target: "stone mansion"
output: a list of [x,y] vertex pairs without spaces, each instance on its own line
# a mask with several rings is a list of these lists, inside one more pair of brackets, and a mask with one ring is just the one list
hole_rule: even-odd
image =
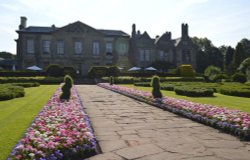
[[177,66],[184,64],[191,64],[195,69],[196,63],[196,47],[192,42],[188,34],[188,24],[182,24],[181,28],[182,36],[176,39],[172,39],[170,31],[154,38],[151,38],[146,31],[142,34],[136,30],[136,25],[132,24],[132,34],[130,35],[120,30],[96,29],[79,21],[67,25],[62,27],[57,27],[53,25],[49,27],[33,26],[27,26],[27,17],[21,17],[21,22],[17,31],[18,35],[18,39],[16,39],[17,47],[17,64],[18,69],[24,69],[30,66],[35,65],[44,69],[50,64],[59,64],[63,66],[69,66],[73,67],[81,73],[81,75],[86,75],[91,66],[97,66],[116,65],[125,70],[133,66],[142,67],[150,66],[153,62],[159,60],[169,62]]

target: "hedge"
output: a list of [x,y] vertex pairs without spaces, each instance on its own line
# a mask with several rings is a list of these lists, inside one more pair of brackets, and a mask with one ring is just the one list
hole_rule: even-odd
[[[114,77],[114,80],[116,84],[133,84],[134,82],[134,78],[132,77]],[[110,77],[102,77],[102,80],[105,82],[109,82]]]
[[46,76],[47,74],[46,72],[42,72],[38,71],[40,72],[32,71],[0,71],[0,77],[31,77],[42,76]]
[[36,82],[42,84],[59,84],[63,82],[63,77],[0,77],[0,83],[21,83],[32,82]]
[[9,100],[14,98],[23,97],[24,97],[25,94],[24,89],[23,87],[19,86],[17,86],[9,84],[0,84],[0,98],[1,102],[3,100]]
[[211,97],[213,96],[214,90],[213,89],[199,88],[192,87],[182,86],[178,86],[180,87],[175,87],[174,89],[175,93],[179,95],[183,95],[191,97]]
[[225,86],[221,86],[219,90],[219,93],[226,95],[235,96],[243,97],[247,97],[250,98],[250,88],[243,88],[235,87]]
[[177,70],[177,71],[181,77],[194,77],[195,76],[195,72],[192,67],[193,66],[186,64],[182,64],[184,65],[179,66]]
[[20,86],[25,88],[34,87],[39,87],[40,85],[40,83],[36,82],[28,82],[24,83],[6,83],[9,84],[16,86]]

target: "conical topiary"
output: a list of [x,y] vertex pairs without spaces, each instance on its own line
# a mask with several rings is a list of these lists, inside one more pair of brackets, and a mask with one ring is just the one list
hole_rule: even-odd
[[153,76],[152,78],[151,85],[153,89],[152,90],[152,94],[154,98],[162,98],[162,94],[160,90],[160,81],[158,76]]
[[109,81],[111,86],[112,85],[114,84],[114,77],[112,76],[111,75]]
[[72,78],[68,75],[67,74],[64,78],[64,84],[61,89],[62,89],[62,94],[60,96],[60,100],[67,100],[67,102],[70,98],[71,94],[71,88],[73,84],[73,82]]

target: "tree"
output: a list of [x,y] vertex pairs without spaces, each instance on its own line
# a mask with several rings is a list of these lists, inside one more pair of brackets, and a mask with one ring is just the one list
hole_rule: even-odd
[[196,60],[197,67],[196,65],[196,71],[199,73],[203,73],[206,68],[210,65],[213,65],[222,68],[223,64],[223,54],[222,50],[221,50],[213,45],[211,41],[212,40],[206,39],[208,38],[203,38],[193,37],[192,39],[193,43],[197,46],[198,50]]
[[12,53],[4,51],[0,52],[0,57],[6,59],[14,59],[15,57],[16,56],[12,54]]
[[246,58],[246,59],[242,61],[237,70],[238,71],[244,73],[246,73],[248,69],[250,66],[250,57]]
[[234,70],[235,70],[239,67],[240,63],[244,60],[245,56],[244,49],[242,43],[239,42],[236,47],[233,57],[233,61],[232,62]]
[[242,44],[244,52],[245,52],[245,56],[248,57],[250,56],[250,40],[249,40],[245,38],[244,38],[239,42]]

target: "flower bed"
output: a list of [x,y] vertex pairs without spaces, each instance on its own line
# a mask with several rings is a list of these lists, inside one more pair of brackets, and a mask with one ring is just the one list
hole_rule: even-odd
[[76,160],[86,158],[96,154],[96,142],[93,135],[92,131],[90,127],[89,120],[87,116],[84,112],[79,98],[76,90],[73,86],[71,90],[72,98],[67,102],[60,102],[59,97],[60,92],[61,94],[61,88],[59,88],[37,116],[31,125],[27,130],[24,136],[14,148],[8,160],[31,159],[47,160],[66,159],[72,159]]
[[232,110],[216,106],[209,105],[196,103],[185,100],[167,97],[162,98],[161,100],[157,99],[153,99],[151,93],[116,85],[112,85],[112,86],[107,83],[100,83],[99,86],[122,94],[136,99],[158,107],[186,117],[198,122],[205,124],[232,134],[240,137],[245,140],[250,140],[250,115],[241,111],[237,110]]

